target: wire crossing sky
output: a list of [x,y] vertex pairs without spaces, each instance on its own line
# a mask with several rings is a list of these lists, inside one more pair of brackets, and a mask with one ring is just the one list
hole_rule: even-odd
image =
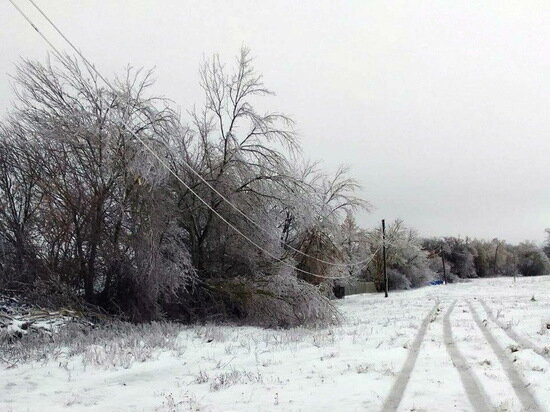
[[[118,1],[106,2],[36,1],[106,76],[111,76],[128,64],[157,68],[156,92],[174,99],[183,111],[204,102],[199,85],[198,68],[203,58],[217,52],[229,63],[244,43],[252,49],[257,70],[263,74],[266,85],[278,94],[262,104],[290,115],[296,120],[306,155],[332,168],[343,162],[352,166],[352,175],[362,184],[364,197],[375,205],[373,213],[360,216],[361,225],[375,226],[383,216],[388,220],[399,217],[425,235],[456,235],[506,239],[515,242],[527,239],[542,241],[545,227],[550,227],[550,118],[547,113],[550,101],[550,7],[544,2],[489,1],[485,3],[432,1],[267,2],[175,1]],[[9,77],[20,56],[44,60],[47,49],[9,2],[0,2],[0,22],[4,41],[0,42],[0,113],[5,114],[13,98]],[[39,14],[26,1],[19,5],[35,19]],[[58,39],[55,47],[69,51]],[[53,29],[45,28],[46,34],[53,39]]]
[[[215,210],[189,186],[186,183],[163,159],[156,151],[136,134],[131,130],[133,129],[125,123],[121,122],[131,133],[158,161],[161,167],[165,168],[172,175],[188,190],[204,204],[209,209],[235,231],[254,246],[281,263],[286,263],[286,265],[297,271],[317,277],[328,278],[298,268],[285,262],[263,248],[258,244],[244,234]],[[28,0],[73,50],[74,52],[87,67],[96,74],[99,79],[110,89],[115,93],[117,92],[113,85],[100,73],[92,62],[84,56],[80,49],[70,40],[37,4],[34,0]],[[183,162],[187,169],[196,176],[224,201],[228,204],[251,224],[258,229],[267,233],[262,226],[257,223],[247,215],[215,188],[187,163],[183,159]],[[293,251],[301,255],[329,265],[347,267],[359,265],[366,266],[371,262],[380,248],[387,243],[383,237],[382,244],[367,259],[346,263],[336,263],[317,258],[301,251],[284,242],[285,245]],[[40,36],[48,46],[60,59],[65,59],[59,50],[43,32],[41,26],[39,27],[18,5],[15,0],[8,0],[21,15]]]

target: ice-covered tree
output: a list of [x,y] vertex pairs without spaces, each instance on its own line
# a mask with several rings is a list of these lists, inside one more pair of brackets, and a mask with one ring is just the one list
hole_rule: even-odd
[[517,246],[518,264],[517,263],[518,271],[524,276],[541,276],[550,274],[550,262],[548,258],[541,248],[531,242],[523,242]]
[[546,234],[546,239],[544,244],[543,249],[546,255],[550,258],[550,228],[548,228],[545,230]]
[[205,98],[203,109],[191,111],[187,124],[168,100],[151,95],[152,73],[130,69],[104,86],[93,69],[71,57],[57,57],[45,63],[23,60],[14,76],[18,102],[0,129],[0,272],[2,283],[11,282],[22,289],[48,288],[47,299],[64,298],[67,292],[77,301],[138,320],[160,318],[164,313],[190,320],[201,316],[244,317],[258,321],[269,312],[281,325],[336,320],[335,311],[319,285],[334,269],[325,262],[343,261],[337,236],[346,213],[365,204],[355,194],[357,185],[343,168],[331,176],[303,160],[290,118],[276,112],[261,113],[254,107],[262,96],[271,94],[254,68],[249,50],[243,47],[232,70],[225,67],[216,56],[204,63],[199,74]]
[[[428,260],[428,254],[422,247],[422,242],[415,230],[409,228],[404,225],[403,221],[398,219],[386,226],[386,260],[388,276],[388,281],[390,289],[407,289],[424,285],[436,275],[431,269]],[[371,253],[377,252],[368,267],[369,276],[375,283],[380,291],[383,289],[383,261],[380,249],[382,242],[382,236],[381,229],[379,228],[369,232],[369,237],[371,245]]]

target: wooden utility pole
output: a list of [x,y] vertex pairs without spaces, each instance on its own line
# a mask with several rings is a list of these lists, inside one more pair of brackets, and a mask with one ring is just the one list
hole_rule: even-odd
[[445,260],[443,252],[441,249],[440,254],[442,260],[443,270],[443,276],[444,284],[447,284],[446,270],[445,265]]
[[382,219],[382,230],[383,250],[383,263],[384,283],[385,296],[387,299],[388,295],[388,280],[386,266],[386,257],[385,236],[385,221],[386,220]]
[[493,276],[497,276],[497,263],[499,247],[501,246],[501,242],[496,238],[492,240],[495,242],[496,242],[494,259],[493,270]]

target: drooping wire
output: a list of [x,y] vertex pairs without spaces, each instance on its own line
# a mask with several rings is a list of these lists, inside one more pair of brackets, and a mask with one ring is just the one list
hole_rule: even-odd
[[[132,129],[124,120],[120,120],[121,124],[148,150],[167,171],[171,174],[190,192],[220,219],[242,237],[255,247],[276,261],[294,270],[314,277],[326,279],[341,279],[348,278],[348,276],[325,276],[301,269],[282,259],[281,259],[249,237],[224,217],[212,207],[181,178],[166,162],[160,155],[132,130]],[[81,58],[87,66],[92,71],[116,94],[116,90],[111,84],[80,51],[42,10],[33,0],[28,0]],[[54,51],[61,59],[65,59],[59,51],[34,23],[17,5],[13,0],[8,0],[29,24]],[[346,267],[358,265],[366,266],[372,261],[382,246],[381,244],[370,257],[361,261],[348,264],[331,262],[316,258],[291,247],[292,249],[301,254],[326,264]],[[245,214],[238,207],[234,205],[206,181],[203,177],[184,161],[184,164],[216,193],[256,227],[261,227]]]
[[[269,235],[269,231],[250,217],[224,195],[219,191],[198,172],[184,159],[179,159],[183,164],[191,173],[197,177],[210,189],[239,214],[258,229]],[[90,69],[95,72],[98,77],[116,94],[116,90],[106,78],[100,74],[96,68],[70,40],[38,5],[32,0],[28,0],[48,22],[54,29],[69,45],[81,58]],[[346,263],[341,263],[324,260],[308,254],[294,247],[290,244],[286,242],[281,242],[287,247],[294,252],[303,256],[328,265],[341,267],[358,266],[367,264],[371,261],[367,259]],[[139,112],[138,117],[142,114]]]

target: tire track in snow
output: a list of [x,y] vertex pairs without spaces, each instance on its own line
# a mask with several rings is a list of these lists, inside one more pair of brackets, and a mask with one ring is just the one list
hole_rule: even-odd
[[475,375],[471,372],[471,367],[456,345],[453,336],[450,320],[450,316],[456,304],[456,299],[451,305],[444,316],[443,321],[443,329],[444,343],[448,353],[456,369],[458,370],[463,387],[474,410],[481,412],[489,411],[494,409],[492,406],[487,393]]
[[496,318],[493,312],[486,303],[483,299],[479,298],[479,301],[483,307],[489,318],[492,321],[497,325],[513,340],[514,340],[522,346],[526,348],[531,349],[536,353],[541,356],[547,361],[550,362],[550,355],[541,348],[536,345],[529,340],[520,336],[508,325],[504,324]]
[[434,314],[439,306],[439,302],[436,302],[433,308],[423,320],[413,343],[409,351],[407,358],[399,375],[393,385],[382,407],[381,411],[384,412],[396,411],[403,397],[404,392],[410,379],[411,374],[419,354],[420,348],[426,334],[428,327],[432,320]]
[[532,394],[527,388],[527,384],[523,380],[510,359],[487,327],[484,326],[482,322],[470,301],[467,301],[471,314],[475,322],[489,344],[502,366],[510,383],[522,405],[525,411],[542,411],[542,409]]

